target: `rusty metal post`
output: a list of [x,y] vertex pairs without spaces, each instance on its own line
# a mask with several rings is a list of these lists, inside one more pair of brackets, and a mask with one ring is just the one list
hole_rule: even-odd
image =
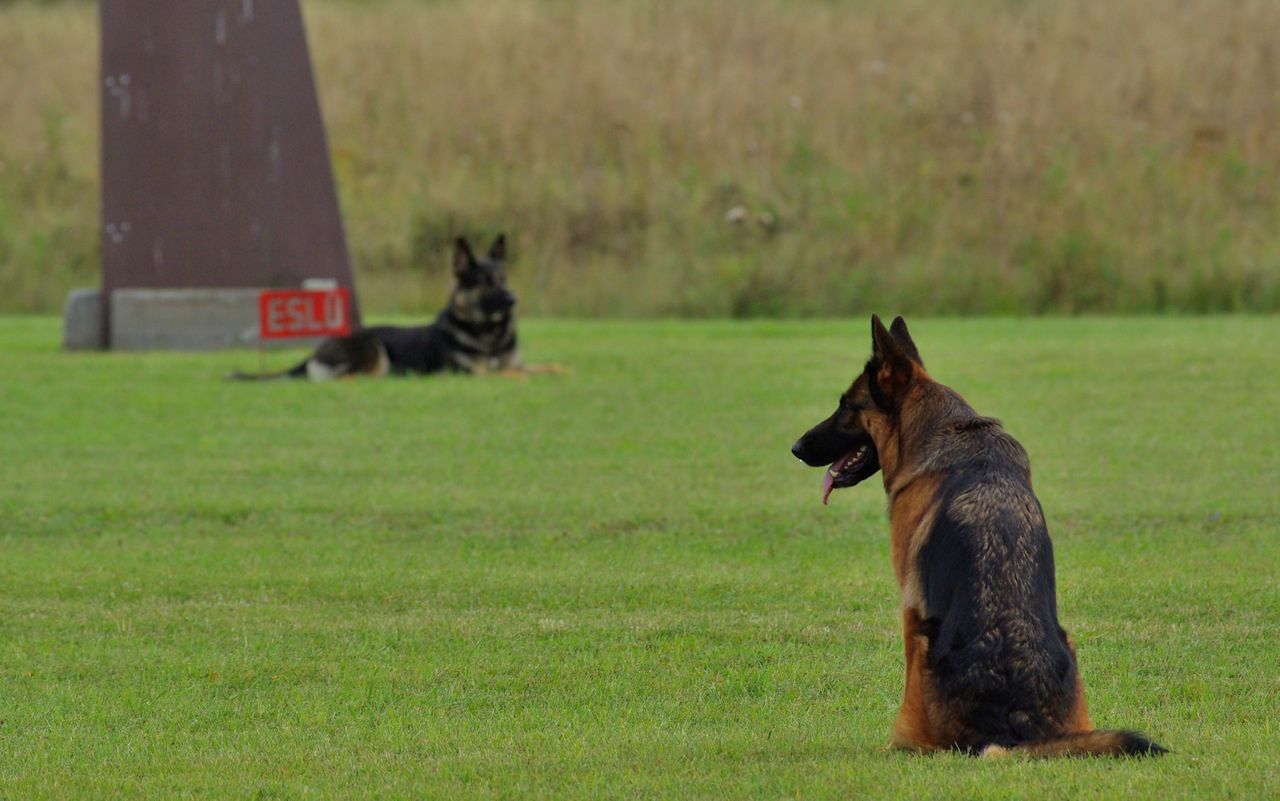
[[125,289],[210,289],[301,286],[305,278],[331,279],[351,290],[353,322],[359,321],[352,276],[298,0],[101,0],[103,342],[110,344],[120,321],[112,321],[112,294]]

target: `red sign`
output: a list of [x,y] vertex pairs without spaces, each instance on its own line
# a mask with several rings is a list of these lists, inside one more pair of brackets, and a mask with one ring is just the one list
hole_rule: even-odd
[[259,319],[261,340],[298,337],[342,336],[351,332],[350,319],[349,290],[343,286],[329,289],[277,290],[264,290],[259,297]]

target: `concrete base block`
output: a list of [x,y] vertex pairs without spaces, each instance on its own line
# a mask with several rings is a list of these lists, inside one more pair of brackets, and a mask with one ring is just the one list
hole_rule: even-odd
[[101,291],[94,288],[73,289],[68,295],[64,310],[63,349],[68,350],[101,350],[105,344],[102,340],[101,313]]
[[110,301],[110,348],[114,350],[169,350],[202,351],[232,348],[258,347],[263,344],[270,348],[292,348],[313,346],[322,340],[316,338],[260,341],[259,336],[258,299],[262,290],[257,288],[200,288],[196,289],[121,289],[112,291]]

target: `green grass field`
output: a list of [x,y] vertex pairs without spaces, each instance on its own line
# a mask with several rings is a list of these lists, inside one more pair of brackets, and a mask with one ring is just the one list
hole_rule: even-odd
[[0,397],[0,798],[891,798],[1276,798],[1279,705],[1280,323],[1278,318],[915,320],[912,330],[934,375],[1004,422],[1029,450],[1057,549],[1061,616],[1077,639],[1095,722],[1143,729],[1175,752],[1161,761],[984,762],[952,755],[913,757],[882,751],[901,691],[901,647],[882,491],[875,480],[819,505],[819,475],[790,457],[791,440],[828,411],[869,350],[865,321],[717,323],[530,322],[523,329],[528,357],[567,363],[572,373],[526,380],[452,378],[334,383],[235,384],[220,380],[230,368],[256,368],[257,354],[60,354],[57,319],[0,317],[5,374]]

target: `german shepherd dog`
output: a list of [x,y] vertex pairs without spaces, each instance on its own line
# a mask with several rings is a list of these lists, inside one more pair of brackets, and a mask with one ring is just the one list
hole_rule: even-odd
[[505,264],[507,255],[505,236],[500,234],[491,246],[486,258],[476,259],[466,238],[456,239],[453,266],[455,284],[446,307],[431,325],[415,327],[375,326],[324,341],[311,356],[286,371],[263,374],[233,373],[231,379],[303,378],[322,380],[362,375],[427,374],[448,371],[468,373],[523,371],[517,340],[514,312],[517,297],[506,288]]
[[805,433],[792,447],[793,454],[810,466],[825,466],[823,503],[834,489],[855,486],[880,470],[889,504],[892,562],[901,592],[906,674],[904,699],[892,731],[892,747],[914,751],[949,749],[992,757],[1012,752],[1036,755],[1156,755],[1166,750],[1137,732],[1093,729],[1072,639],[1058,623],[1053,552],[1042,509],[1032,487],[1029,461],[1024,448],[993,419],[979,415],[957,392],[931,379],[901,316],[887,329],[872,316],[872,357],[842,396],[834,414]]

